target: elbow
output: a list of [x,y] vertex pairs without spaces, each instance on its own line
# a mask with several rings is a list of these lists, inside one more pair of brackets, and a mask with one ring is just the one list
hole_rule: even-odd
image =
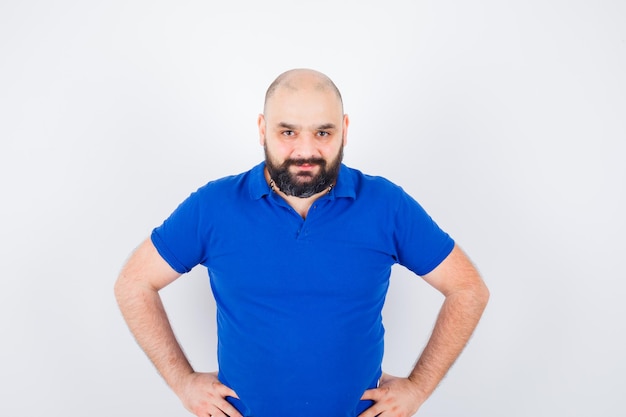
[[122,275],[120,275],[115,282],[113,288],[114,295],[116,300],[119,305],[124,297],[124,294],[127,292],[126,287],[126,283],[125,283]]
[[113,290],[115,298],[120,308],[124,307],[137,291],[133,281],[130,277],[122,272],[114,283]]
[[478,306],[483,310],[484,310],[487,305],[491,295],[489,290],[486,284],[481,280],[474,290],[474,298]]

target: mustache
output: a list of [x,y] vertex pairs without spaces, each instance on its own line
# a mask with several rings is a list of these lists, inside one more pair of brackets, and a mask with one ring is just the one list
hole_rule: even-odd
[[326,167],[326,161],[322,158],[301,158],[297,159],[288,159],[284,161],[282,165],[286,168],[292,165],[299,166],[306,164],[313,165],[318,165],[322,167]]

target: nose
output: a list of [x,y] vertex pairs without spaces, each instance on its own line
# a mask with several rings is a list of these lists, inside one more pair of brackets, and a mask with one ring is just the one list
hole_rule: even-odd
[[316,146],[316,139],[315,134],[307,132],[303,132],[298,139],[295,144],[293,152],[293,156],[298,159],[306,159],[314,157],[319,157]]

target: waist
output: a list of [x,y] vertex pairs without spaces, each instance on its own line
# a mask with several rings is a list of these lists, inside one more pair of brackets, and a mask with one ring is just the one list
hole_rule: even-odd
[[330,417],[356,417],[372,405],[372,401],[360,399],[366,389],[376,388],[381,373],[379,369],[375,377],[365,384],[361,384],[356,381],[349,387],[342,389],[330,379],[319,381],[316,386],[311,386],[312,381],[305,376],[295,375],[289,378],[288,384],[275,384],[275,378],[271,378],[264,384],[251,391],[247,389],[241,392],[220,372],[220,380],[226,385],[234,388],[240,398],[227,397],[228,401],[245,417],[317,417],[321,416]]

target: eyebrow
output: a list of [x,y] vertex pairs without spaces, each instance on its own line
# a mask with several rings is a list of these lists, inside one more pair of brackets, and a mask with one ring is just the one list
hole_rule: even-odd
[[289,123],[284,122],[280,122],[278,125],[278,127],[287,129],[292,130],[296,130],[297,128],[297,126]]
[[[279,124],[278,122],[278,127],[291,130],[297,130],[299,126],[290,123],[284,122],[280,122]],[[315,128],[317,130],[325,130],[336,129],[336,125],[333,123],[325,123],[320,125]]]

